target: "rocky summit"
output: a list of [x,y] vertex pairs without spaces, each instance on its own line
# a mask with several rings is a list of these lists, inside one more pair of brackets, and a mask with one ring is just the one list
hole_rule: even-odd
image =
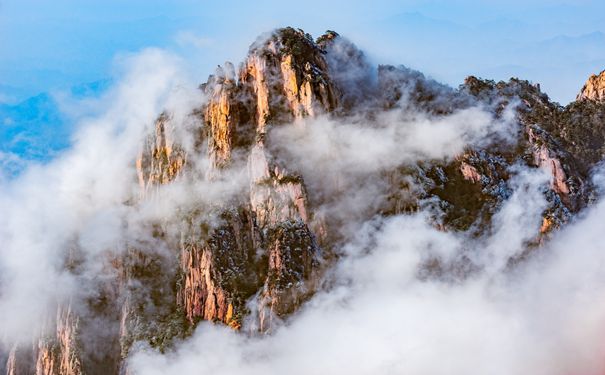
[[592,75],[587,81],[578,95],[577,98],[578,101],[586,99],[586,100],[601,101],[605,100],[605,71],[603,71],[597,75]]
[[[187,137],[183,138],[181,124],[169,110],[160,114],[134,163],[125,173],[131,173],[140,190],[126,205],[137,206],[156,197],[160,189],[185,182],[243,179],[243,188],[214,204],[181,208],[176,222],[149,221],[149,239],[106,258],[107,277],[86,286],[98,291],[81,302],[61,301],[46,325],[48,329],[32,344],[19,343],[4,349],[6,375],[129,374],[128,353],[143,343],[164,352],[189,335],[202,320],[230,327],[243,335],[269,335],[329,282],[329,272],[342,255],[339,250],[353,222],[426,211],[431,225],[442,231],[464,233],[476,239],[494,230],[494,218],[511,194],[520,169],[545,171],[550,181],[541,193],[547,203],[542,215],[542,226],[525,245],[525,252],[507,260],[510,269],[538,253],[553,233],[570,222],[597,199],[591,176],[605,154],[605,72],[589,78],[575,101],[564,107],[551,101],[538,85],[515,77],[504,83],[469,76],[457,89],[430,80],[421,73],[402,66],[373,66],[355,45],[332,30],[316,39],[299,29],[283,28],[257,38],[240,67],[225,63],[199,87],[205,98],[190,115]],[[307,121],[374,124],[379,128],[388,114],[437,121],[476,107],[493,117],[495,123],[513,122],[516,126],[505,136],[486,137],[487,141],[465,146],[454,158],[428,157],[416,162],[390,160],[373,169],[358,165],[350,167],[360,185],[374,186],[374,200],[358,208],[354,203],[357,189],[347,181],[345,169],[318,178],[313,172],[327,166],[304,167],[292,144],[285,144],[279,130],[289,124],[303,124]],[[472,259],[461,257],[448,264],[430,258],[420,273],[424,278],[465,279],[478,270]],[[65,272],[80,273],[78,249],[70,249]],[[348,201],[349,217],[329,208]],[[233,178],[234,170],[244,171]]]

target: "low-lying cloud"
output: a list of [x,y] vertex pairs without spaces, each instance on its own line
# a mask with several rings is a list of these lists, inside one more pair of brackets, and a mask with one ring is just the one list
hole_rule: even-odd
[[[358,234],[343,247],[345,255],[328,277],[330,286],[319,293],[283,326],[269,336],[248,336],[208,323],[201,324],[194,336],[178,346],[175,352],[160,356],[151,351],[141,351],[131,358],[133,369],[140,374],[212,373],[217,374],[315,373],[338,374],[507,374],[522,373],[545,374],[600,374],[604,369],[602,328],[605,323],[605,277],[601,271],[605,257],[599,239],[605,207],[602,203],[591,209],[586,217],[556,235],[547,247],[540,249],[541,255],[514,269],[507,269],[502,262],[524,249],[523,242],[538,230],[544,204],[539,196],[547,181],[540,171],[524,171],[516,184],[516,190],[499,213],[494,234],[486,239],[471,239],[461,235],[439,231],[429,224],[423,213],[376,220],[364,224]],[[427,259],[436,258],[445,263],[453,262],[463,253],[472,256],[481,270],[472,276],[452,282],[417,277]]]

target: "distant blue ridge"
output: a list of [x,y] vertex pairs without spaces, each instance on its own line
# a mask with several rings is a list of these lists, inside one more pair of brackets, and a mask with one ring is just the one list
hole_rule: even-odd
[[[25,161],[47,162],[60,152],[70,146],[70,141],[75,125],[74,120],[62,113],[56,100],[48,93],[42,93],[15,104],[0,104],[0,152],[7,154],[12,154]],[[70,94],[76,99],[98,96],[110,86],[110,80],[101,80],[90,83],[82,84],[69,88]],[[17,171],[11,170],[9,175],[14,175]]]

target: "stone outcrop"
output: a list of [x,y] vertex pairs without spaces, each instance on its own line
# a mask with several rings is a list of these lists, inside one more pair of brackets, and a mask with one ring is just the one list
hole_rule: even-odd
[[268,250],[269,267],[267,276],[260,299],[259,326],[260,331],[269,331],[273,326],[272,322],[275,317],[283,317],[295,311],[309,295],[314,292],[317,281],[317,272],[321,256],[321,251],[315,240],[315,236],[303,221],[284,221],[278,225],[270,227],[265,243]]
[[[129,248],[122,257],[115,262],[115,266],[119,273],[115,294],[107,299],[114,302],[107,313],[110,319],[115,319],[118,323],[115,331],[116,351],[119,356],[118,364],[122,373],[127,370],[120,361],[126,358],[133,344],[139,341],[145,341],[162,351],[175,339],[184,337],[188,332],[188,326],[180,308],[176,301],[175,283],[179,273],[176,258],[178,253],[166,254],[160,251],[156,252],[151,245],[139,248]],[[158,231],[155,235],[158,240],[162,237],[163,233]]]
[[[248,169],[250,181],[250,201],[225,210],[222,216],[225,224],[212,231],[208,237],[186,242],[181,253],[181,261],[184,279],[179,298],[190,322],[200,319],[221,321],[234,327],[239,327],[246,308],[245,301],[262,288],[260,300],[261,331],[268,329],[266,314],[282,314],[293,309],[294,300],[300,302],[310,289],[308,284],[321,252],[308,225],[309,211],[302,178],[273,162],[265,146],[266,127],[332,111],[337,105],[335,90],[327,74],[327,66],[321,49],[303,32],[287,28],[258,41],[251,47],[248,58],[241,68],[238,82],[234,82],[229,63],[226,70],[221,70],[204,85],[204,91],[211,94],[205,110],[205,121],[209,129],[209,151],[216,164],[225,164],[230,160],[235,137],[240,137],[237,147],[248,154]],[[299,267],[295,263],[302,258],[312,260],[304,263],[305,271],[286,276],[287,270]],[[283,244],[283,235],[294,238],[305,246],[293,249]],[[283,289],[298,297],[291,299],[285,298]],[[289,283],[274,282],[285,277],[289,279]],[[236,278],[244,278],[243,282],[235,283]],[[244,131],[235,131],[237,126]]]
[[465,179],[472,182],[477,183],[481,181],[482,177],[478,172],[476,168],[469,164],[465,162],[462,162],[460,166],[460,171]]
[[16,346],[13,346],[8,355],[6,362],[6,375],[27,375],[35,373],[35,353],[32,347],[20,347]]
[[77,338],[79,325],[78,318],[74,316],[69,305],[66,307],[59,307],[56,323],[56,335],[53,337],[40,339],[37,346],[35,375],[82,375],[82,365],[80,355],[80,345]]
[[193,324],[200,320],[218,321],[227,324],[236,329],[240,327],[245,313],[246,301],[256,293],[266,273],[266,258],[257,252],[260,246],[258,238],[259,234],[252,216],[247,209],[226,209],[221,216],[221,225],[210,233],[196,233],[193,227],[188,232],[189,236],[184,239],[181,252],[181,279],[179,284],[178,297],[188,320]]
[[182,169],[185,164],[186,158],[185,152],[177,145],[175,145],[171,135],[171,116],[163,112],[156,121],[155,126],[155,134],[147,139],[143,149],[136,161],[136,166],[139,184],[143,193],[147,192],[152,186],[167,183],[175,179]]
[[570,194],[570,189],[566,182],[567,178],[562,166],[560,159],[544,144],[538,145],[535,142],[534,132],[530,130],[529,135],[530,142],[534,146],[533,155],[535,164],[548,170],[551,176],[551,187],[554,192],[565,198]]
[[599,74],[590,76],[581,90],[576,99],[578,101],[582,100],[605,101],[605,71],[603,71]]
[[[600,158],[596,156],[591,158],[585,156],[587,147],[577,148],[577,144],[585,139],[585,130],[577,124],[577,118],[590,119],[591,127],[598,126],[598,117],[579,115],[588,105],[592,108],[593,104],[581,101],[562,107],[550,101],[547,95],[541,92],[539,86],[519,79],[512,79],[508,82],[497,82],[469,77],[462,88],[473,96],[497,109],[513,101],[520,101],[515,112],[522,129],[514,149],[501,151],[501,155],[505,156],[508,165],[519,161],[531,167],[542,167],[551,175],[550,190],[545,193],[549,205],[544,214],[544,221],[541,232],[547,233],[565,224],[572,216],[590,203],[592,187],[589,182],[591,169]],[[588,149],[592,148],[596,139],[592,139],[593,143]],[[601,110],[597,104],[596,110]]]
[[245,146],[250,142],[251,133],[247,119],[248,113],[240,98],[241,89],[237,83],[234,66],[227,61],[224,68],[219,66],[215,74],[211,76],[202,88],[208,99],[203,115],[208,132],[208,138],[209,156],[215,169],[226,166],[231,160],[233,149]]
[[322,50],[315,44],[310,36],[301,31],[290,28],[286,28],[277,31],[273,34],[262,37],[251,47],[249,55],[240,72],[240,83],[244,91],[252,98],[258,133],[264,133],[264,128],[267,123],[291,122],[292,120],[333,110],[337,104],[336,91],[328,75],[327,63],[324,58]]

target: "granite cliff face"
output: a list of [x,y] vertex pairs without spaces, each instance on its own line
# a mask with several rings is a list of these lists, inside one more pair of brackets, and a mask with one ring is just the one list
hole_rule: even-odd
[[[326,63],[321,51],[306,34],[290,29],[285,29],[252,45],[248,58],[241,68],[236,83],[233,65],[227,63],[201,87],[210,99],[203,112],[203,121],[206,125],[208,146],[214,175],[231,162],[233,153],[246,156],[249,181],[248,199],[220,209],[223,224],[212,231],[207,239],[191,238],[183,247],[181,258],[184,283],[180,292],[185,312],[191,324],[200,319],[223,322],[239,329],[247,312],[246,301],[254,295],[258,295],[259,330],[268,331],[272,315],[282,315],[292,310],[309,292],[321,254],[314,235],[308,226],[310,215],[305,188],[301,177],[291,172],[271,158],[266,147],[266,127],[271,124],[294,121],[303,117],[328,112],[336,106],[334,89],[326,73]],[[191,232],[196,232],[198,228],[191,228]]]
[[[197,206],[179,212],[178,238],[169,238],[164,222],[150,223],[152,237],[168,251],[152,252],[156,243],[130,249],[108,263],[115,272],[115,280],[105,281],[83,317],[68,304],[61,304],[52,328],[35,345],[10,348],[6,354],[6,374],[94,374],[129,373],[124,360],[135,343],[143,342],[164,351],[176,340],[189,336],[199,321],[211,321],[253,334],[267,333],[296,310],[320,287],[322,276],[338,256],[334,250],[340,239],[342,220],[317,210],[320,204],[331,199],[308,187],[302,173],[283,159],[269,134],[274,127],[320,116],[331,118],[365,118],[370,122],[377,113],[394,109],[418,111],[437,118],[474,105],[489,109],[497,119],[512,105],[519,128],[510,144],[493,143],[481,147],[469,148],[452,160],[435,160],[378,171],[371,178],[381,180],[385,198],[363,214],[369,217],[395,215],[429,207],[434,225],[442,230],[468,232],[478,236],[491,228],[493,216],[511,193],[512,165],[546,169],[551,179],[550,187],[543,192],[549,207],[543,212],[543,224],[533,243],[528,245],[528,254],[548,238],[548,234],[571,220],[573,216],[592,202],[591,170],[603,157],[605,114],[605,74],[591,77],[578,96],[578,101],[564,107],[552,102],[538,87],[520,79],[498,82],[469,77],[457,90],[425,78],[421,73],[402,67],[380,66],[375,70],[354,45],[331,30],[315,41],[308,34],[288,27],[260,37],[251,47],[247,58],[237,71],[231,63],[226,63],[200,87],[206,98],[192,114],[197,126],[191,148],[178,143],[175,130],[179,125],[168,112],[159,116],[134,165],[141,193],[129,205],[153,198],[156,190],[183,178],[218,179],[233,165],[245,165],[247,184],[239,196],[206,209],[212,213],[211,223]],[[109,325],[105,345],[94,346],[81,338],[90,336],[96,327],[91,312]],[[210,162],[201,175],[196,161],[207,156]],[[431,272],[447,272],[434,263]]]
[[155,128],[155,135],[149,137],[139,157],[136,161],[136,167],[141,193],[144,194],[155,185],[168,183],[176,177],[185,163],[185,156],[183,151],[179,149],[179,145],[174,145],[170,137],[170,132],[167,128],[170,124],[170,118],[168,114],[162,113],[156,121]]
[[605,100],[605,71],[603,71],[599,74],[592,75],[587,81],[578,95],[576,100],[580,101],[582,100],[586,100],[601,101]]
[[13,347],[8,356],[6,363],[6,375],[32,374],[41,375],[63,374],[76,375],[83,375],[80,355],[81,345],[78,341],[78,334],[79,326],[78,317],[74,315],[69,306],[65,307],[60,306],[57,311],[56,324],[55,331],[50,333],[47,337],[40,338],[37,343],[30,348],[24,347]]

